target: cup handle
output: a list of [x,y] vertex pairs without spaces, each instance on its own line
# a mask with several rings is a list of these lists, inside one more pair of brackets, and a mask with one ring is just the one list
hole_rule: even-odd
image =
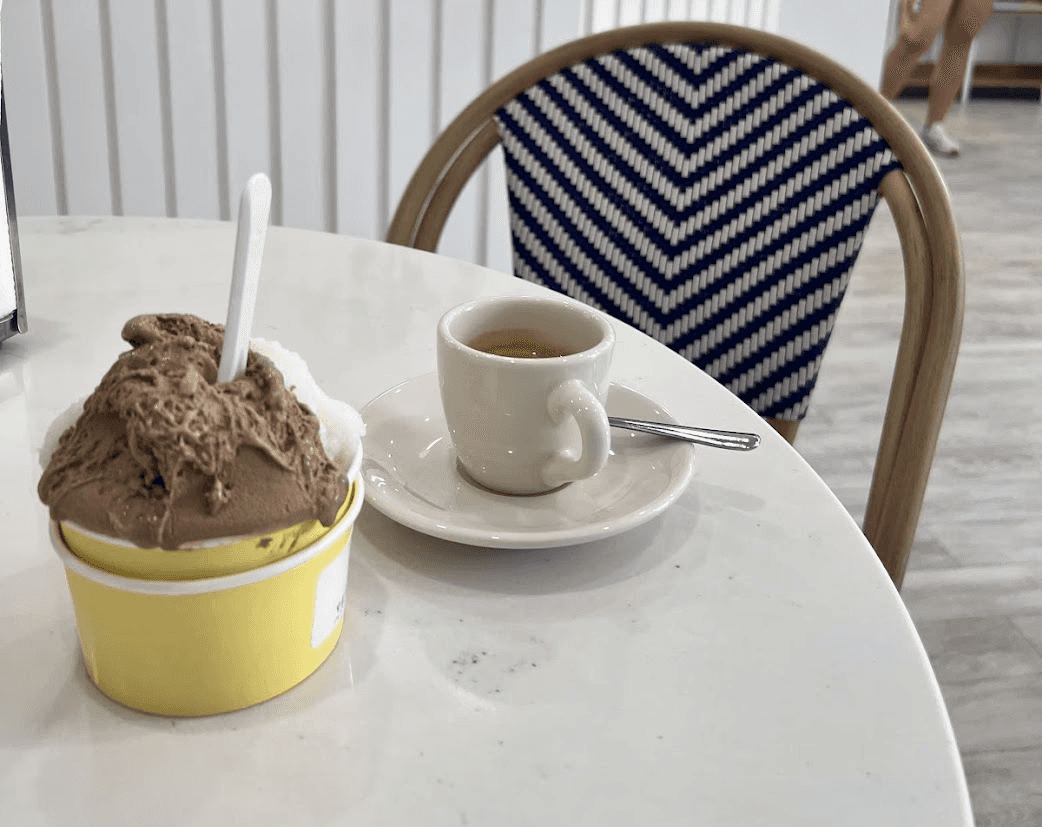
[[591,390],[578,379],[570,379],[557,386],[551,393],[548,400],[548,411],[554,424],[562,424],[569,415],[577,421],[582,439],[582,454],[577,457],[574,451],[565,450],[550,458],[541,472],[542,479],[548,486],[556,487],[565,483],[593,476],[605,466],[610,448],[610,431],[606,412],[600,401]]

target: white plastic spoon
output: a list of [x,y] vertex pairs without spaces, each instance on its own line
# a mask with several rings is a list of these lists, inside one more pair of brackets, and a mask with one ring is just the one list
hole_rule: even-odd
[[263,255],[272,194],[270,181],[264,173],[256,173],[247,182],[240,200],[230,296],[223,344],[218,373],[218,382],[229,382],[241,376],[245,372],[260,272]]

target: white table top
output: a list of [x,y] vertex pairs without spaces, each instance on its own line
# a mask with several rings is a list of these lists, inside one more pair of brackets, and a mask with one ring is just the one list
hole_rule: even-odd
[[[612,377],[656,400],[683,422],[759,432],[765,441],[749,455],[699,449],[694,483],[656,520],[611,539],[559,549],[492,551],[426,538],[365,507],[352,540],[348,595],[349,625],[333,655],[311,678],[279,698],[245,711],[202,719],[167,719],[136,713],[111,702],[92,686],[82,664],[63,570],[48,541],[46,511],[36,498],[39,447],[51,418],[92,389],[125,344],[118,335],[127,317],[144,312],[192,312],[217,322],[224,319],[235,234],[232,224],[144,219],[35,219],[19,225],[30,330],[0,347],[0,510],[5,541],[0,572],[0,822],[13,825],[519,825],[946,825],[972,825],[966,787],[946,711],[926,656],[900,598],[858,528],[819,478],[768,426],[696,368],[621,323]],[[538,288],[490,270],[415,251],[324,234],[274,228],[269,233],[254,332],[301,353],[325,391],[358,407],[401,380],[435,370],[435,322],[445,310],[477,295],[538,292]]]

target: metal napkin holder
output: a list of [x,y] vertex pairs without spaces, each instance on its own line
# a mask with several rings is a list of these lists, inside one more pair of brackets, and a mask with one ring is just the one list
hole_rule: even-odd
[[8,228],[9,248],[5,251],[0,244],[0,255],[10,256],[14,281],[15,311],[0,317],[0,343],[17,333],[24,333],[27,329],[27,321],[22,277],[20,252],[18,240],[12,169],[11,164],[5,99],[3,93],[2,83],[0,83],[0,161],[2,161],[2,176],[6,206],[6,217]]

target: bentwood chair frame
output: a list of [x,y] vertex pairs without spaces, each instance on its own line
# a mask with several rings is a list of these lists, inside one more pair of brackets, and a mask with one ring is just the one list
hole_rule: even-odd
[[[614,51],[653,44],[690,43],[736,48],[782,62],[829,86],[875,128],[903,167],[884,176],[878,191],[888,203],[899,235],[906,278],[904,318],[890,393],[872,478],[863,530],[896,585],[900,587],[909,557],[951,385],[963,321],[964,281],[961,245],[950,199],[936,164],[911,127],[883,97],[846,68],[809,48],[769,33],[724,24],[672,22],[617,29],[579,39],[536,57],[499,80],[473,101],[443,132],[416,170],[397,207],[387,238],[388,242],[434,252],[443,227],[461,189],[500,139],[493,113],[534,84],[570,66]],[[799,422],[776,420],[771,422],[791,443]]]

